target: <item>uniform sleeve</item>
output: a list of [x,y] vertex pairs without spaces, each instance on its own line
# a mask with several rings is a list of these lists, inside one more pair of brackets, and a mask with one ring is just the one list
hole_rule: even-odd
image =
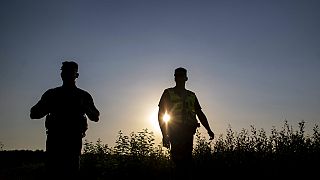
[[91,96],[88,92],[86,97],[87,99],[87,104],[86,113],[89,119],[96,122],[99,121],[99,117],[100,113],[98,109],[96,107],[93,100],[92,96]]
[[162,122],[162,117],[165,112],[166,110],[167,112],[168,95],[169,95],[167,90],[164,90],[164,91],[161,96],[158,106],[159,106],[158,116],[158,120],[159,124],[163,137],[166,137],[167,133],[167,128],[165,128],[165,124],[163,120]]
[[197,97],[195,99],[195,110],[197,111],[202,109],[202,107],[201,107]]
[[168,96],[168,91],[166,90],[165,89],[161,96],[158,106],[160,106],[158,107],[162,109],[166,107],[167,107],[168,100],[167,102]]
[[50,111],[50,107],[49,107],[51,95],[51,90],[48,90],[43,94],[41,98],[37,103],[37,104],[32,107],[30,111],[30,118],[33,119],[39,119],[43,117],[49,113]]

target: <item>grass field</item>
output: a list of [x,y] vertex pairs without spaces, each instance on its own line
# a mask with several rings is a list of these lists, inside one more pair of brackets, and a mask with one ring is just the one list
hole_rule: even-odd
[[[226,130],[226,134],[218,137],[213,141],[209,141],[198,132],[196,133],[193,154],[195,166],[194,173],[198,178],[205,177],[212,179],[217,177],[227,179],[235,178],[258,179],[307,179],[317,176],[318,170],[320,151],[320,140],[319,129],[317,125],[314,126],[312,135],[305,134],[305,124],[303,121],[299,123],[299,127],[296,131],[285,121],[281,130],[271,129],[271,134],[267,135],[264,129],[257,130],[253,125],[249,130],[243,129],[239,132],[234,132],[231,127]],[[154,135],[145,128],[143,131],[126,135],[119,131],[115,147],[110,147],[99,139],[95,142],[84,141],[83,152],[81,158],[81,175],[82,179],[91,179],[95,180],[110,179],[171,179],[173,165],[170,159],[169,151],[161,146],[154,143]],[[45,179],[45,171],[44,166],[45,152],[40,150],[34,151],[28,150],[10,151],[0,150],[0,180],[19,179]]]

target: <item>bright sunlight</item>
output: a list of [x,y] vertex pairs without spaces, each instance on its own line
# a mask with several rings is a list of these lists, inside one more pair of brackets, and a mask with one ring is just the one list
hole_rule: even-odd
[[149,119],[154,130],[157,131],[161,129],[159,129],[158,116],[158,108],[156,108],[152,110],[150,115]]
[[163,116],[163,120],[165,123],[169,123],[167,122],[170,121],[170,115],[166,112]]
[[[158,115],[158,108],[157,108],[153,110],[149,118],[149,119],[154,130],[159,130]],[[168,123],[169,120],[170,122],[170,115],[166,112],[163,116],[163,118],[162,116],[164,122],[167,123]]]

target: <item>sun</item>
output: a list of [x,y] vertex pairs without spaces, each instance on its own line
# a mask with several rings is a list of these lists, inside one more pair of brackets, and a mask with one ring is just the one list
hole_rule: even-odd
[[[158,118],[158,110],[160,109],[156,108],[152,110],[151,111],[151,112],[149,116],[149,123],[151,124],[152,128],[155,132],[160,132],[160,130]],[[166,112],[162,117],[164,122],[167,124],[170,120],[170,115]]]
[[166,124],[167,123],[169,122],[171,117],[170,116],[167,112],[163,115],[163,120]]

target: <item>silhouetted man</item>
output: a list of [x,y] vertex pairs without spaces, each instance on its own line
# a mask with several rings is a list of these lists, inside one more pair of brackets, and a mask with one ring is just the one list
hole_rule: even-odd
[[[175,165],[175,175],[177,179],[184,178],[182,179],[187,179],[192,177],[191,173],[193,170],[191,169],[193,164],[192,160],[193,142],[194,134],[196,133],[196,129],[200,126],[196,117],[196,115],[203,126],[204,126],[210,136],[210,140],[214,138],[214,134],[210,128],[209,124],[205,115],[202,110],[197,98],[194,92],[190,91],[185,88],[186,81],[188,80],[187,73],[187,69],[181,67],[176,69],[174,74],[176,85],[175,87],[165,89],[161,97],[159,104],[158,120],[162,132],[163,138],[163,146],[169,148],[171,147],[170,154],[171,152],[171,157]],[[164,114],[166,113],[170,115],[170,121],[166,122],[164,120]]]
[[95,106],[93,99],[89,93],[81,89],[76,86],[76,78],[78,78],[78,63],[71,61],[66,61],[62,63],[61,72],[61,77],[63,82],[62,86],[50,89],[46,91],[36,105],[34,105],[31,109],[30,115],[31,119],[39,119],[46,116],[45,124],[47,136],[46,143],[46,149],[47,159],[46,166],[48,174],[48,178],[68,178],[77,177],[80,166],[80,157],[82,146],[82,139],[85,135],[88,126],[87,121],[87,117],[94,122],[99,122],[99,112]]

